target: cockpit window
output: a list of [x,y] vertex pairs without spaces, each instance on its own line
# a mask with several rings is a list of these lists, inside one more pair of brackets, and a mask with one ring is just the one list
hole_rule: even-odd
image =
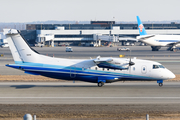
[[153,69],[164,68],[166,68],[162,65],[153,65]]
[[166,68],[162,65],[159,65],[159,68]]
[[153,65],[153,69],[158,69],[160,67],[157,65]]

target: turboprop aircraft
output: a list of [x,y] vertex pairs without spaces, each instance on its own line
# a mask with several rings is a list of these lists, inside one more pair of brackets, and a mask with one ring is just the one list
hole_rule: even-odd
[[11,29],[7,31],[6,37],[15,63],[16,64],[7,64],[6,66],[18,69],[24,71],[29,74],[38,75],[59,79],[70,80],[76,80],[88,82],[97,83],[99,87],[103,86],[105,82],[106,83],[110,83],[118,81],[157,81],[161,87],[163,84],[163,80],[170,79],[174,78],[175,76],[173,73],[161,65],[160,63],[152,61],[138,59],[116,58],[109,57],[103,58],[99,56],[94,59],[89,59],[85,60],[81,59],[68,59],[51,57],[40,54],[31,48],[23,38],[20,33],[20,32],[14,29]]
[[137,18],[137,19],[139,31],[140,36],[137,36],[136,39],[147,44],[151,46],[152,50],[153,51],[157,51],[162,47],[170,47],[166,50],[174,51],[172,50],[175,50],[175,48],[180,46],[180,35],[152,35],[154,34],[150,35],[147,34],[145,29],[138,15]]

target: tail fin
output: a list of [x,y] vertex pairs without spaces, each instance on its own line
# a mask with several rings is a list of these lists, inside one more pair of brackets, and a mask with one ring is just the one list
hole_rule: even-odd
[[8,30],[6,34],[6,38],[8,42],[9,46],[10,49],[14,60],[16,64],[20,63],[31,62],[38,62],[39,57],[38,53],[34,52],[31,47],[30,48],[27,42],[26,42],[20,34],[19,31],[18,31],[14,29],[9,29],[11,30]]
[[146,31],[139,17],[140,16],[137,16],[137,20],[138,24],[139,32],[140,35],[147,35]]

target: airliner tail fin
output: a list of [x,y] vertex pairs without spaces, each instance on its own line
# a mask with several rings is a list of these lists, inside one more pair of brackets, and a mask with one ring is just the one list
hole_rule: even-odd
[[138,24],[139,32],[140,35],[147,35],[146,31],[139,17],[140,16],[137,16],[137,20]]

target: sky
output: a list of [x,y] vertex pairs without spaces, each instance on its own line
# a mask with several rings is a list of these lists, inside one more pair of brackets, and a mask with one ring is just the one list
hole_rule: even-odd
[[179,15],[180,7],[180,0],[0,0],[0,22],[19,22],[23,23],[24,22],[43,21],[54,20],[61,21],[65,20],[72,21],[82,21],[101,20],[105,20],[126,21],[136,21],[136,16],[139,15],[142,21],[149,21],[180,20],[180,13]]

